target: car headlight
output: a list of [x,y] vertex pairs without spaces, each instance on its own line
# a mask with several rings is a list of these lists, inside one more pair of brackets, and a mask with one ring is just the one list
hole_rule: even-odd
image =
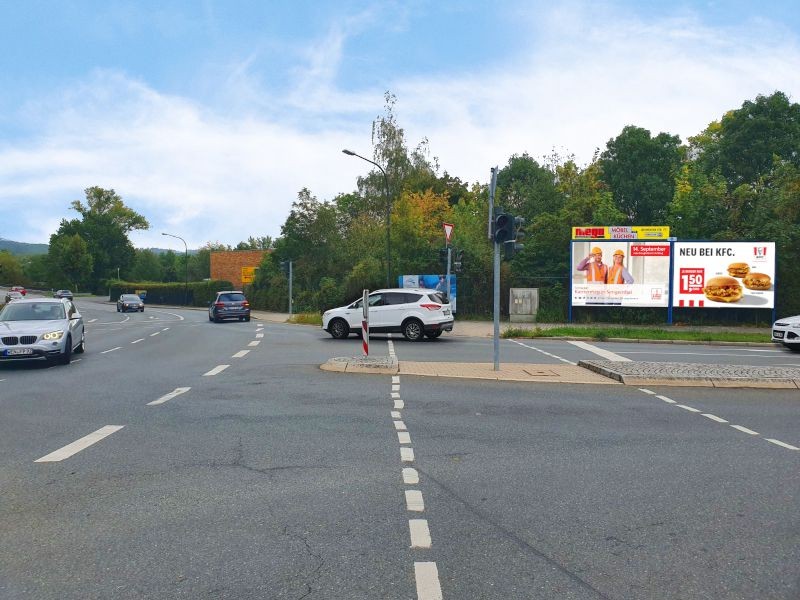
[[43,341],[44,340],[58,340],[62,338],[64,332],[62,331],[54,331],[46,333],[42,336]]

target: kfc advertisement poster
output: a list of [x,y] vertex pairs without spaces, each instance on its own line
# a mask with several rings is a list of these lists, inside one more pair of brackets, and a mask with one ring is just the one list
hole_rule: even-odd
[[670,242],[627,241],[621,240],[614,241],[595,240],[572,242],[572,306],[668,307],[669,296]]
[[737,308],[774,308],[775,248],[775,242],[674,242],[673,307],[714,308],[728,307]]

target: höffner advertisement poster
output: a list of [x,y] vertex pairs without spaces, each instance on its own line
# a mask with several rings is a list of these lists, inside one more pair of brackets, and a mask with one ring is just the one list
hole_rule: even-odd
[[571,301],[574,306],[667,307],[669,302],[670,243],[633,240],[613,240],[596,239],[589,241],[572,241],[572,290]]
[[674,252],[673,307],[712,308],[774,308],[775,242],[674,242]]

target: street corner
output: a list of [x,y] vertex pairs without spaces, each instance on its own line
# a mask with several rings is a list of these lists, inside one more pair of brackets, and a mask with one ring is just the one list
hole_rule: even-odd
[[367,374],[397,374],[398,370],[398,364],[397,360],[391,357],[333,357],[320,366],[321,370],[336,372],[356,373]]

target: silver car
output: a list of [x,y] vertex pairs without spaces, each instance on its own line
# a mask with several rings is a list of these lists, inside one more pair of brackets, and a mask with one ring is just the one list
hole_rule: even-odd
[[772,341],[776,343],[781,343],[788,348],[795,351],[800,351],[800,315],[780,319],[772,325]]
[[85,349],[85,331],[82,317],[73,303],[67,299],[24,298],[5,305],[0,312],[0,361],[9,360],[42,359],[63,364],[69,364],[72,353],[83,353]]

